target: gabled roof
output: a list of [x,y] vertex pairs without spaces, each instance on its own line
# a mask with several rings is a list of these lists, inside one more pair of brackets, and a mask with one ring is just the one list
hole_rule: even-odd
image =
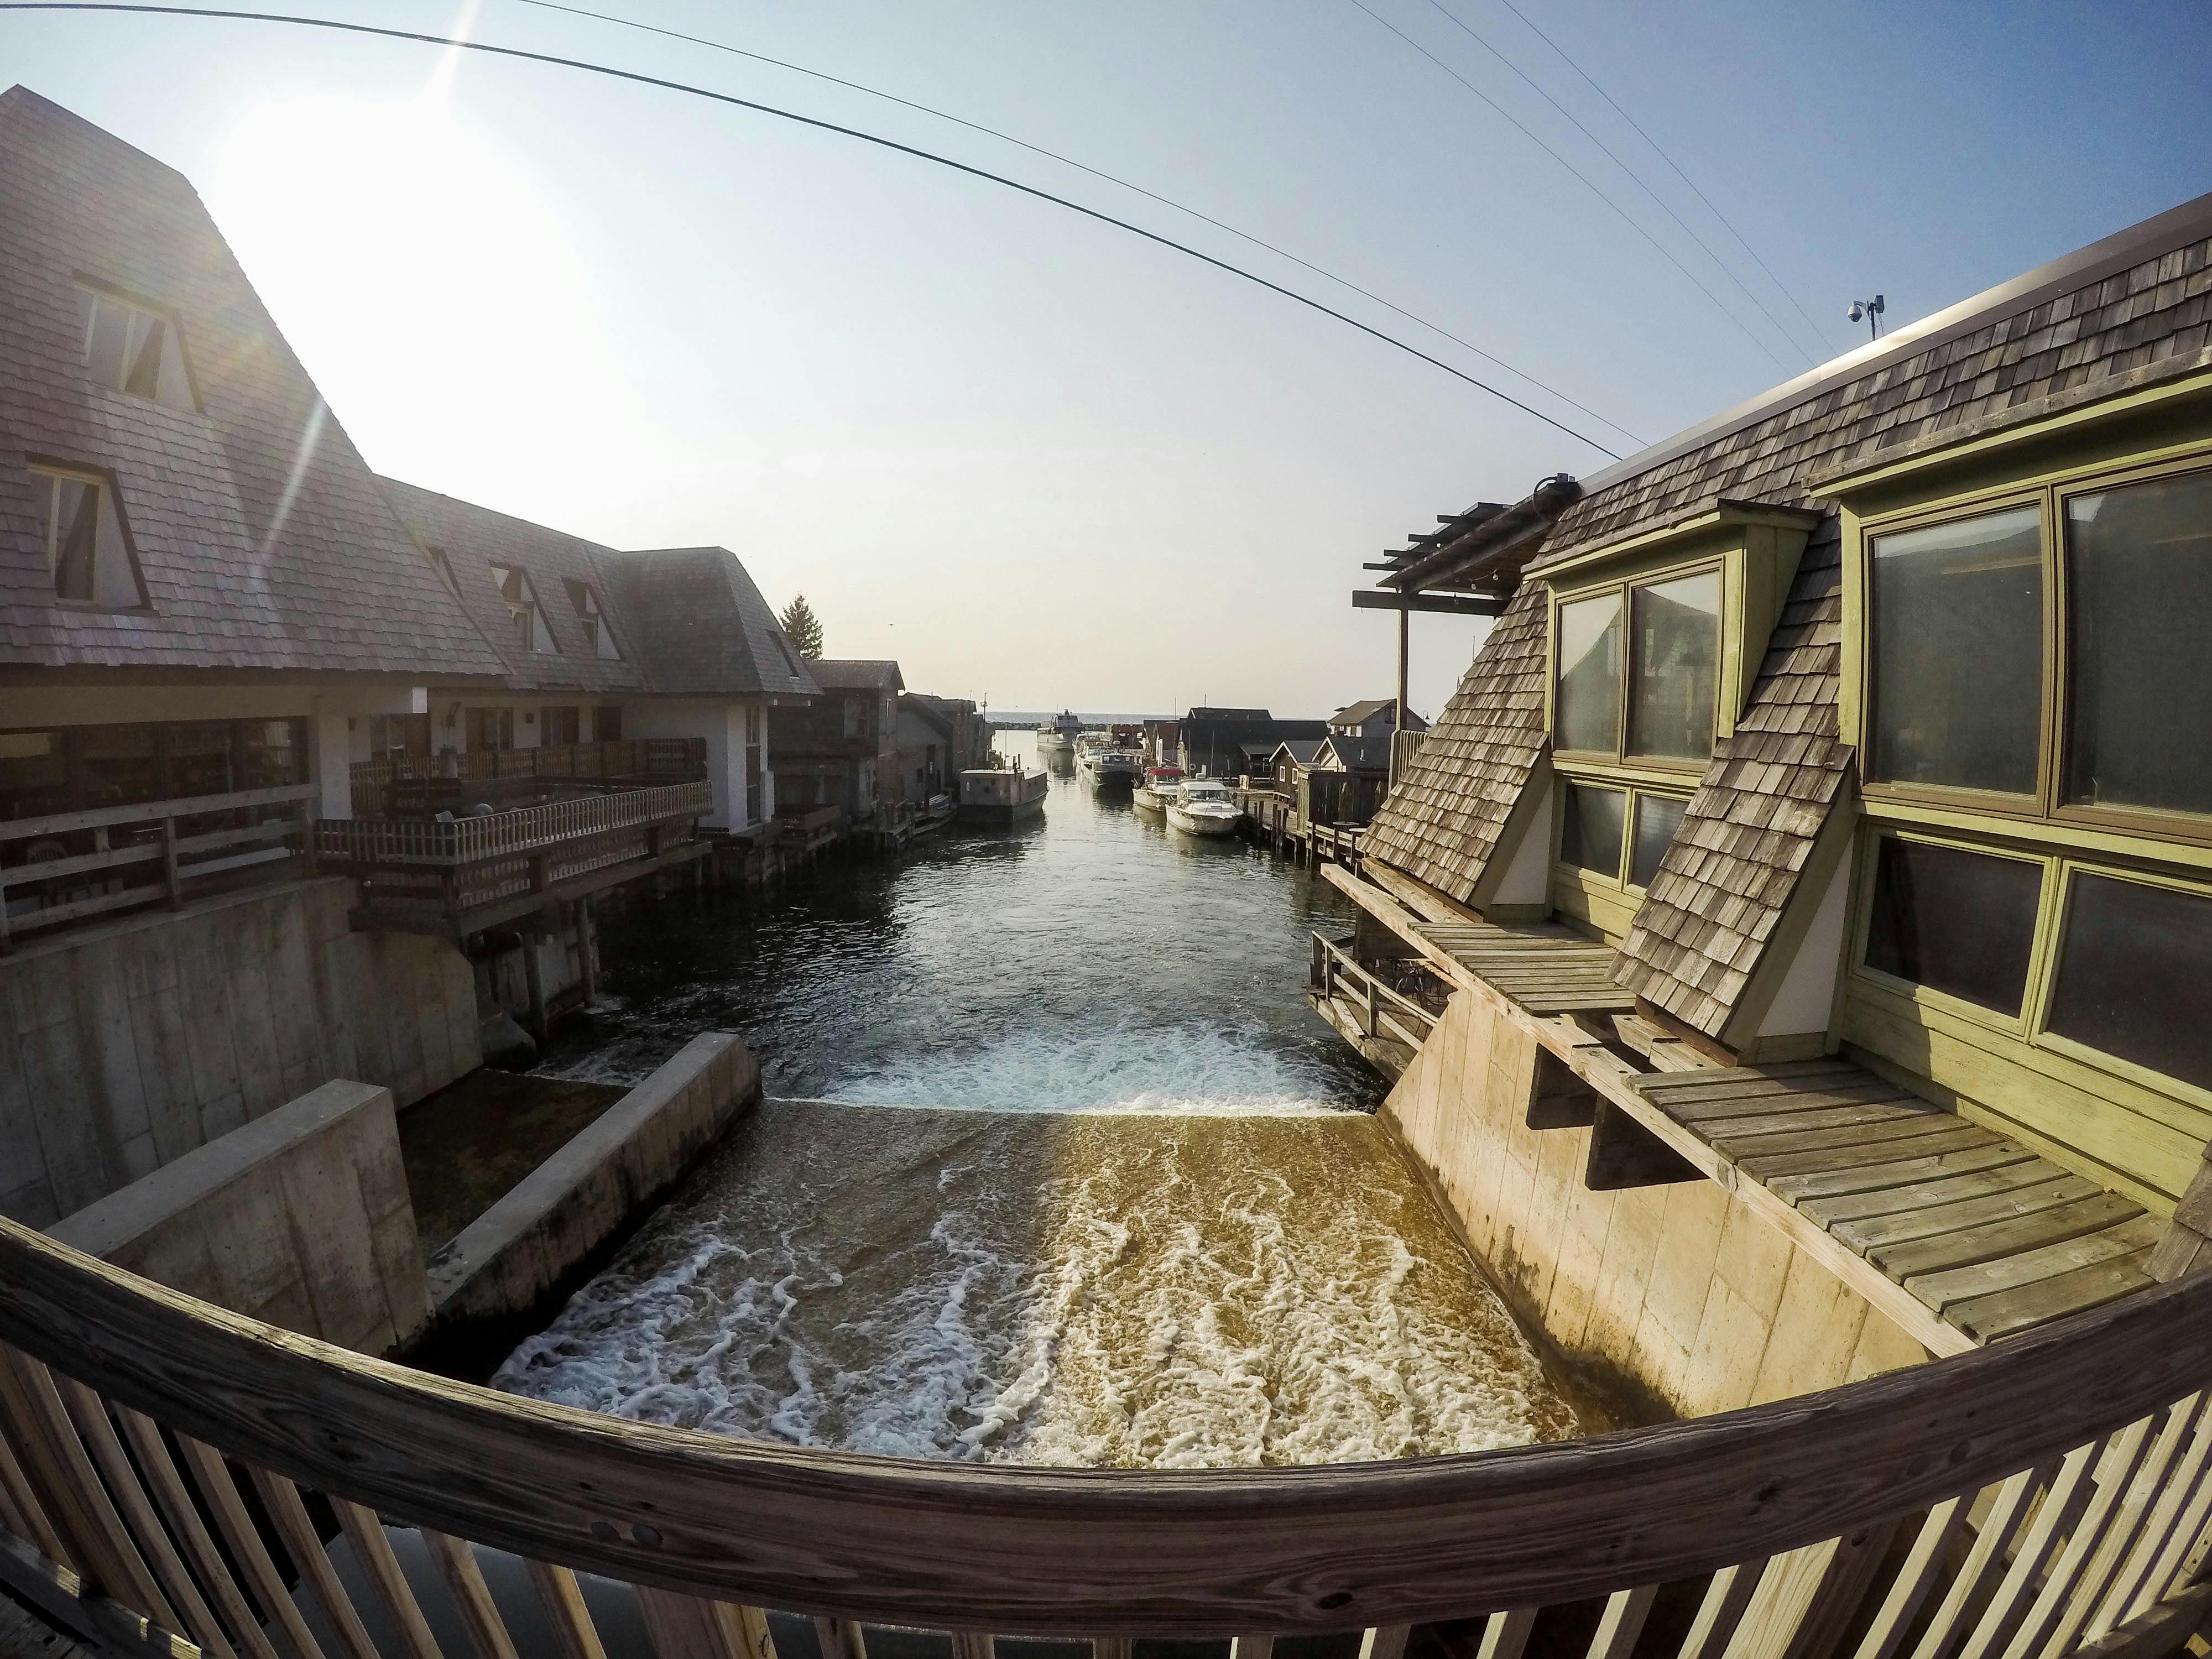
[[902,714],[911,714],[936,730],[950,742],[957,736],[953,710],[941,705],[939,699],[918,693],[901,693],[897,705]]
[[[375,479],[283,338],[188,182],[177,172],[19,86],[0,94],[0,663],[492,677],[500,660],[398,523]],[[146,608],[114,613],[58,605],[26,459],[32,456],[112,476],[144,581]],[[137,301],[179,325],[198,408],[173,408],[96,385],[84,362],[80,278]]]
[[1278,742],[1270,755],[1286,755],[1294,763],[1300,765],[1310,765],[1322,745],[1322,739],[1285,739]]
[[[638,659],[641,631],[619,598],[611,593],[594,561],[611,550],[579,538],[388,477],[382,483],[397,514],[417,541],[442,556],[451,569],[462,606],[502,658],[509,686],[519,690],[601,692],[644,690],[647,678]],[[523,648],[491,570],[495,566],[526,572],[556,650],[549,653]],[[586,584],[596,596],[623,658],[618,661],[599,658],[586,637],[568,583]]]
[[[1329,717],[1331,725],[1364,726],[1379,714],[1390,714],[1395,718],[1396,702],[1395,698],[1362,700],[1340,709]],[[1409,710],[1406,730],[1415,732],[1426,730],[1426,723],[1417,712]]]
[[820,689],[817,679],[779,624],[768,604],[735,554],[720,546],[617,552],[599,549],[593,557],[610,589],[618,592],[649,691],[662,695],[814,696]]
[[1333,767],[1341,770],[1385,773],[1389,769],[1391,739],[1389,734],[1357,735],[1334,733],[1322,744],[1315,763],[1317,768]]
[[903,678],[896,659],[822,659],[811,660],[806,665],[817,684],[824,691],[872,690],[890,692],[903,691]]

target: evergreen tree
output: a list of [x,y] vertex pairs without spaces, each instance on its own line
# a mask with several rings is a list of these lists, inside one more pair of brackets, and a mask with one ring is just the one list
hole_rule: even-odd
[[802,594],[796,597],[780,618],[781,625],[803,659],[818,660],[823,655],[823,631],[821,623]]

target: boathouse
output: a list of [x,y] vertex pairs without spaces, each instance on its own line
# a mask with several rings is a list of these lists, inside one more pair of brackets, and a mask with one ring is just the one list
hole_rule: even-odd
[[[1720,1412],[2020,1335],[2149,1286],[2193,1260],[2205,1227],[2212,1054],[2212,197],[2162,216],[1882,338],[1583,482],[1556,477],[1516,504],[1468,514],[1393,556],[1387,586],[1488,599],[1498,616],[1473,666],[1364,837],[1359,942],[1367,966],[1423,963],[1450,1001],[1385,1107],[1527,1316],[1574,1358],[1675,1413]],[[1330,957],[1323,1004],[1344,1024],[1362,971]]]
[[899,697],[905,687],[897,663],[888,659],[821,659],[806,664],[823,696],[804,707],[779,708],[771,713],[771,738],[784,763],[783,789],[787,804],[799,808],[835,807],[849,824],[872,820],[879,805],[898,802],[902,797],[897,784]]
[[[1398,705],[1395,698],[1363,700],[1340,709],[1330,716],[1327,725],[1330,735],[1364,738],[1378,736],[1386,737],[1398,729]],[[1416,712],[1408,711],[1404,729],[1410,733],[1426,732],[1430,724]]]

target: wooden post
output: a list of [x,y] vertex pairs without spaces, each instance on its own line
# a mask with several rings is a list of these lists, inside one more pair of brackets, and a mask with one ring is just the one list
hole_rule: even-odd
[[528,1030],[533,1040],[542,1045],[546,1039],[545,1000],[537,938],[526,933],[521,934],[527,1006]]
[[597,1000],[599,988],[598,964],[594,947],[592,902],[587,897],[577,901],[575,926],[578,955],[586,1008]]
[[1396,708],[1388,775],[1391,785],[1396,781],[1397,734],[1407,730],[1408,694],[1410,609],[1401,609],[1398,615]]

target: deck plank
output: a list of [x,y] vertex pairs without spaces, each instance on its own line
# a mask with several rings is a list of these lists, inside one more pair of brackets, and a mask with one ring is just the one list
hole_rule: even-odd
[[2023,1287],[1958,1304],[1945,1314],[1948,1321],[1983,1342],[2033,1328],[2074,1312],[2100,1304],[2123,1294],[2149,1288],[2154,1282],[2145,1269],[2147,1250],[2102,1262],[2087,1265]]
[[1924,1209],[1963,1200],[1992,1196],[2038,1184],[2065,1173],[2043,1159],[2032,1158],[1985,1170],[1850,1194],[1801,1200],[1796,1207],[1826,1227]]
[[2077,1268],[2125,1256],[2155,1245],[2161,1229],[2160,1222],[2146,1213],[2106,1230],[1980,1264],[1914,1276],[1905,1281],[1906,1288],[1940,1314],[1966,1301],[2021,1288]]
[[1991,1143],[1924,1157],[1844,1166],[1807,1174],[1777,1176],[1767,1184],[1780,1196],[1802,1208],[1805,1200],[1867,1192],[1960,1174],[2003,1168],[2036,1159],[2038,1156],[2019,1144],[1991,1138]]
[[1830,1229],[1833,1236],[1863,1255],[1874,1248],[1969,1231],[2009,1221],[2099,1195],[2104,1190],[2094,1182],[2053,1168],[2051,1177],[2038,1184],[2001,1194],[1938,1205],[1905,1213],[1843,1223]]
[[1823,1148],[1782,1155],[1763,1154],[1738,1160],[1740,1168],[1761,1182],[1776,1176],[1869,1167],[1909,1158],[1938,1156],[1954,1152],[1987,1148],[2006,1144],[1995,1133],[1972,1124],[1960,1123],[1954,1127],[1932,1127],[1929,1133],[1905,1142],[1878,1141],[1845,1148]]
[[2140,1206],[2114,1195],[2100,1193],[2096,1196],[1996,1224],[1869,1249],[1866,1256],[1892,1278],[1903,1282],[1918,1275],[2024,1253],[2110,1227],[2141,1213]]

